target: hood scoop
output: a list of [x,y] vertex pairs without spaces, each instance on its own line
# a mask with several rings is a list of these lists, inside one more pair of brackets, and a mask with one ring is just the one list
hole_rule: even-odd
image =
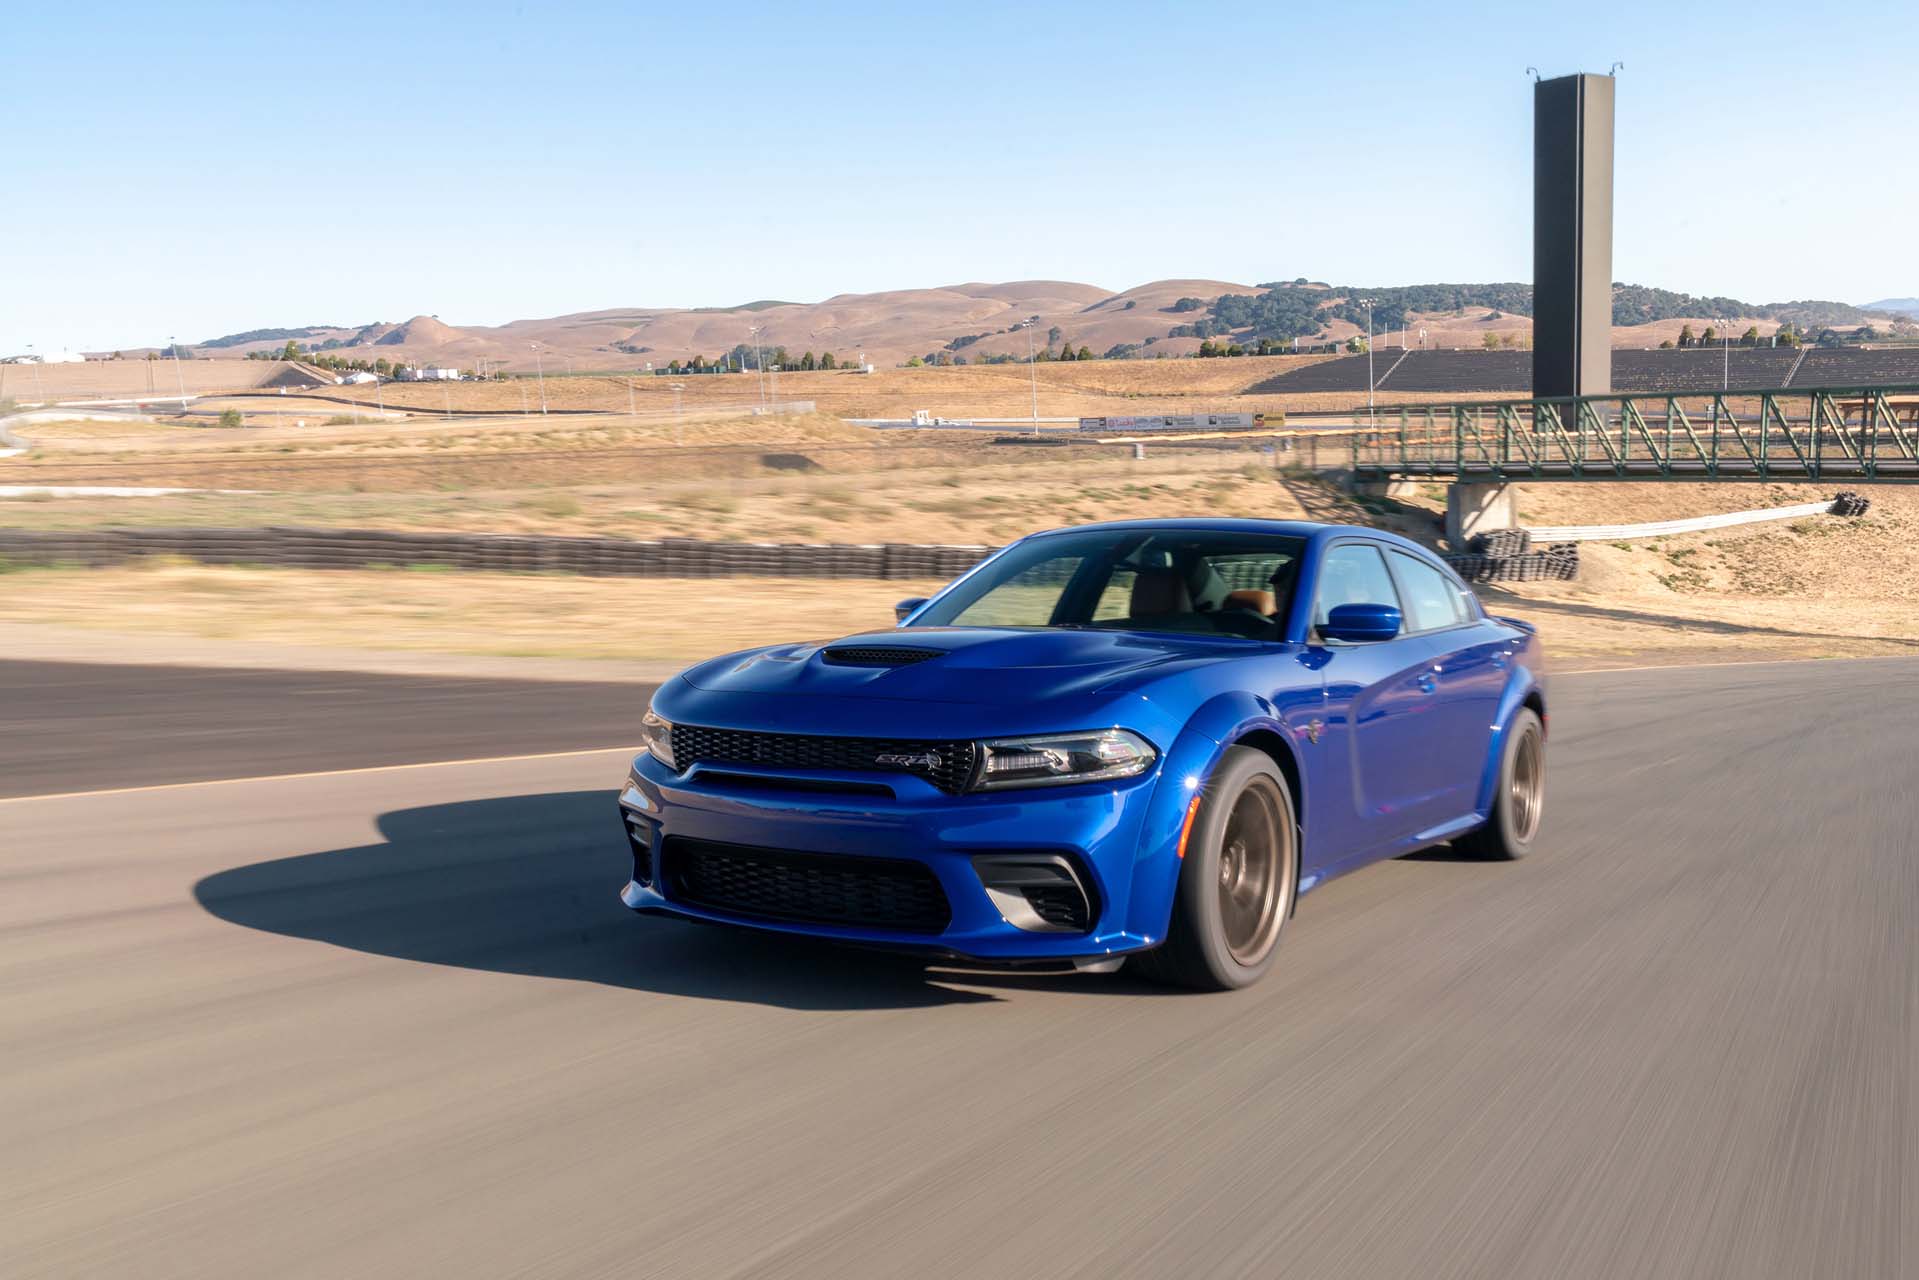
[[822,660],[828,664],[845,666],[886,668],[910,665],[944,655],[946,650],[931,648],[890,645],[846,646],[827,647],[821,651]]

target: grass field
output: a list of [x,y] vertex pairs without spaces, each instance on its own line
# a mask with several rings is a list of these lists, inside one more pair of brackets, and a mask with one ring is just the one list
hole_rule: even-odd
[[[839,416],[951,407],[925,391],[967,400],[976,414],[1024,407],[1026,368],[991,368],[784,375],[779,394],[839,404],[838,412],[762,417],[722,409],[728,398],[754,395],[751,376],[688,378],[683,412],[675,416],[664,380],[642,381],[626,414],[626,384],[603,378],[550,379],[549,401],[621,410],[601,416],[414,417],[360,422],[349,408],[291,396],[231,403],[313,416],[304,428],[282,418],[237,429],[163,422],[32,424],[30,455],[0,462],[0,483],[170,486],[223,491],[150,499],[0,498],[0,527],[67,530],[117,524],[200,526],[314,525],[458,531],[850,542],[999,543],[1037,529],[1095,520],[1171,516],[1291,517],[1380,524],[1433,541],[1446,490],[1428,484],[1401,501],[1355,499],[1297,466],[1307,455],[1196,451],[1004,446],[972,433],[867,430]],[[8,574],[0,588],[0,618],[73,626],[384,648],[675,660],[764,638],[822,635],[872,624],[907,584],[598,581],[415,573],[322,575],[170,566],[163,569]],[[1551,650],[1577,661],[1888,651],[1919,638],[1919,492],[1885,485],[1863,521],[1828,517],[1642,542],[1584,545],[1581,580],[1486,593],[1499,609],[1541,619]],[[1235,388],[1268,374],[1272,359],[1038,365],[1044,413],[1230,406]],[[1626,484],[1522,486],[1521,519],[1537,525],[1648,521],[1831,497],[1830,489],[1792,486]],[[397,400],[461,396],[480,409],[520,395],[519,383],[390,388]],[[628,631],[628,612],[650,621]]]

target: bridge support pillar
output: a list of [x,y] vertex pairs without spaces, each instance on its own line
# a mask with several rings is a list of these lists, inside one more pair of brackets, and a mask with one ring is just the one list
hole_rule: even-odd
[[1350,482],[1350,491],[1357,496],[1392,499],[1404,499],[1418,496],[1419,484],[1415,481],[1399,479],[1393,480],[1355,481]]
[[1474,534],[1515,527],[1517,516],[1513,487],[1504,483],[1478,483],[1456,482],[1449,486],[1445,522],[1446,539],[1455,549],[1463,551]]

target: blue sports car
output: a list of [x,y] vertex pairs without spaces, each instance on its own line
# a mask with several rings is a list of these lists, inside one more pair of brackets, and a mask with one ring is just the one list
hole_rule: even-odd
[[694,665],[659,689],[644,719],[645,744],[619,797],[634,866],[621,898],[629,908],[980,962],[1111,970],[1127,960],[1150,976],[1195,988],[1241,988],[1263,975],[1300,894],[1359,866],[1441,842],[1490,859],[1521,857],[1534,844],[1543,806],[1547,715],[1540,646],[1529,624],[1490,616],[1444,562],[1413,542],[1379,530],[1292,522],[1217,519],[1125,522],[1048,531],[1012,543],[929,599],[901,601],[897,628],[838,640],[754,649]]

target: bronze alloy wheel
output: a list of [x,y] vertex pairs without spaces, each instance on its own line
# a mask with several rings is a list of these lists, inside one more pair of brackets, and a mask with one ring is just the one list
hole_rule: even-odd
[[1238,796],[1227,822],[1218,858],[1218,903],[1221,932],[1228,951],[1240,965],[1251,967],[1263,961],[1277,942],[1292,893],[1292,881],[1296,867],[1293,845],[1293,829],[1274,779],[1256,775]]
[[1522,843],[1530,843],[1537,832],[1543,807],[1545,769],[1543,747],[1536,723],[1527,723],[1516,746],[1512,763],[1508,799],[1514,836]]

